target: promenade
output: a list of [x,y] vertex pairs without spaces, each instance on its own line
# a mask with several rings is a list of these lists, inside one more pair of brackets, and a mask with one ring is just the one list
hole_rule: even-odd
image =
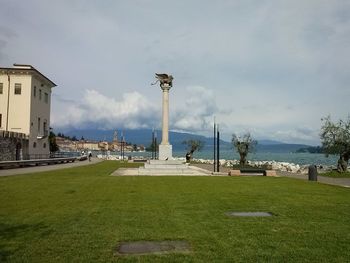
[[58,164],[50,165],[44,165],[28,167],[19,168],[1,169],[0,170],[0,176],[9,176],[27,174],[35,173],[40,172],[56,170],[70,168],[88,165],[100,162],[103,160],[96,158],[92,158],[90,163],[88,160],[82,161],[77,161],[69,163]]
[[[350,178],[334,178],[322,176],[322,174],[318,174],[318,182],[326,184],[335,185],[346,187],[350,187]],[[308,180],[308,175],[306,174],[293,173],[289,172],[275,171],[277,172],[277,176],[282,177],[287,177],[299,179]],[[213,171],[213,165],[211,164],[191,164],[193,165],[206,170]],[[220,172],[227,173],[229,172],[230,168],[226,167],[220,167]]]

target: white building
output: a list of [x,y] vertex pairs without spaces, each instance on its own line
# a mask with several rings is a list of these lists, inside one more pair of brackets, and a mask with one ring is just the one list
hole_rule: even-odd
[[[20,144],[28,144],[26,145],[19,145],[15,146],[21,151],[21,158],[44,158],[49,156],[49,143],[48,139],[50,123],[51,89],[57,85],[29,64],[27,65],[14,64],[14,68],[8,68],[0,67],[0,131],[4,134],[13,134],[13,132],[25,135],[27,142]],[[18,152],[15,157],[18,159]]]

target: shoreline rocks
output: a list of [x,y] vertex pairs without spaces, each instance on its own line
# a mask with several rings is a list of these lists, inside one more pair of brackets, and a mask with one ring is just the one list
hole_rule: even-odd
[[[268,161],[248,161],[248,164],[254,167],[258,167],[265,166],[271,167],[272,170],[276,170],[278,171],[295,173],[306,174],[308,173],[308,169],[309,165],[302,165],[291,163],[286,162]],[[220,166],[225,167],[231,167],[234,165],[239,165],[239,160],[230,160],[220,159],[219,162],[220,162]],[[334,167],[331,166],[317,165],[317,168],[320,173],[332,170]],[[193,161],[206,164],[213,164],[214,162],[213,160],[207,159],[193,159]]]
[[[248,164],[254,167],[258,167],[265,166],[271,167],[271,169],[283,172],[287,172],[303,174],[308,174],[308,168],[310,164],[305,165],[301,165],[293,163],[286,162],[270,161],[248,161]],[[221,167],[231,167],[234,165],[239,165],[239,160],[232,160],[220,159],[219,161]],[[98,158],[108,160],[121,160],[121,155],[97,155]],[[332,166],[317,165],[317,169],[319,173],[326,172],[336,168]],[[214,160],[210,159],[198,159],[194,158],[193,161],[200,163],[213,165]],[[183,157],[174,157],[175,160],[184,161],[185,163],[186,159]],[[132,159],[148,159],[142,156],[138,156],[136,157],[132,157]],[[124,159],[127,160],[127,157]]]

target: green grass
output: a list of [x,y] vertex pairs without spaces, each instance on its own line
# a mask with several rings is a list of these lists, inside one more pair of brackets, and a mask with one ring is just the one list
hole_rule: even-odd
[[324,176],[336,178],[350,178],[350,172],[340,173],[336,171],[330,171],[332,172],[321,173],[318,175]]
[[[119,163],[110,161],[89,166],[35,174],[0,178],[0,262],[212,262],[345,262],[350,260],[350,189],[289,178],[249,177],[115,177],[107,176],[118,167]],[[189,240],[193,251],[188,254],[175,254],[119,257],[114,254],[118,242],[136,240],[174,240]],[[270,211],[276,215],[268,218],[229,218],[224,214],[228,211]]]

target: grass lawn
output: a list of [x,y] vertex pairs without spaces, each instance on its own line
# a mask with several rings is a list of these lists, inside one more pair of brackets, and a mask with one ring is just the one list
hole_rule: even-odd
[[[289,178],[247,177],[115,177],[107,176],[121,164],[112,161],[108,161],[89,166],[34,174],[0,178],[0,262],[212,262],[350,262],[350,189]],[[175,254],[119,257],[114,254],[118,242],[132,240],[187,240],[191,244],[193,252],[186,254]],[[274,213],[274,217],[256,218],[230,218],[224,214],[229,211],[266,211]]]
[[321,173],[318,175],[324,176],[338,178],[350,178],[350,172],[340,173],[336,171],[333,171],[325,173]]

